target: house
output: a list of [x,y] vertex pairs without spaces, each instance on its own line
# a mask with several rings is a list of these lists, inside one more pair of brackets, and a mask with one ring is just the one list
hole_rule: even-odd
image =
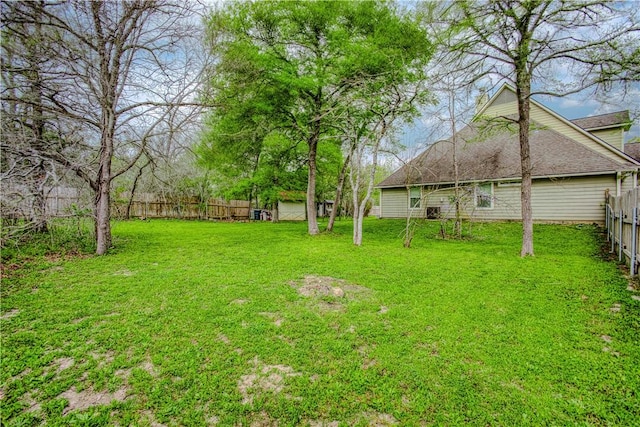
[[[517,123],[512,122],[517,114],[517,101],[514,87],[505,84],[478,111],[472,124],[463,128],[448,140],[438,141],[380,183],[380,218],[424,217],[431,218],[453,217],[455,213],[455,157],[458,173],[458,201],[463,217],[481,220],[521,220],[520,186],[521,182],[520,150]],[[640,162],[624,152],[624,132],[630,128],[629,113],[626,111],[574,120],[568,120],[538,102],[531,100],[531,120],[530,143],[532,171],[532,205],[534,222],[605,222],[604,201],[606,192],[617,195],[637,186]]]

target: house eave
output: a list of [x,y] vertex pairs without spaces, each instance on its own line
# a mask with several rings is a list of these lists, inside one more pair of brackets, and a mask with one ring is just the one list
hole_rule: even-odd
[[[532,180],[543,179],[558,179],[576,177],[594,176],[615,175],[619,173],[637,173],[640,168],[624,168],[619,170],[614,170],[590,172],[562,174],[540,175],[532,176]],[[376,188],[381,189],[403,188],[419,186],[442,185],[455,185],[455,181],[444,181],[440,182],[432,182],[414,183],[403,185],[376,186]],[[485,179],[463,180],[459,181],[458,184],[473,184],[487,182],[494,182],[498,183],[503,182],[521,181],[521,177],[517,176],[518,177],[509,177]]]
[[596,127],[588,128],[582,128],[585,130],[589,132],[604,130],[613,129],[617,129],[621,128],[627,132],[630,128],[630,124],[615,124],[617,125],[612,125]]

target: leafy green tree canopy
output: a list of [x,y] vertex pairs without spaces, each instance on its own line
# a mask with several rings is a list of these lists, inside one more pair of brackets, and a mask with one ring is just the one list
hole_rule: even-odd
[[[211,15],[208,22],[210,47],[219,59],[211,72],[208,95],[214,108],[210,121],[210,130],[201,151],[221,154],[245,169],[258,166],[264,139],[275,132],[287,139],[291,146],[301,145],[306,148],[305,163],[307,170],[307,211],[315,212],[315,204],[319,145],[338,144],[342,123],[350,106],[360,106],[375,102],[375,93],[382,94],[389,88],[414,79],[420,79],[426,63],[431,55],[432,47],[419,23],[419,17],[402,11],[397,5],[387,2],[233,2]],[[314,215],[309,215],[309,233],[315,234],[319,232]]]

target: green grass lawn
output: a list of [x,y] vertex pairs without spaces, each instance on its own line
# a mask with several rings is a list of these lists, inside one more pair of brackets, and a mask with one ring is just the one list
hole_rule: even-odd
[[[3,279],[1,389],[3,425],[297,425],[320,426],[355,425],[638,425],[640,418],[640,305],[617,266],[598,257],[600,242],[595,228],[588,226],[535,226],[536,258],[520,259],[520,224],[474,224],[473,237],[462,241],[437,239],[437,222],[420,227],[410,249],[402,248],[402,221],[366,220],[363,248],[351,245],[351,222],[339,222],[335,233],[308,237],[305,224],[183,222],[154,220],[113,223],[116,248],[109,256],[37,259]],[[299,291],[327,290],[326,283],[344,290],[344,296]]]

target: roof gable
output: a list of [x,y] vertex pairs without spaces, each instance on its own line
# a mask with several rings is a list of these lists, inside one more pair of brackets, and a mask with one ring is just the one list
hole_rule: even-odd
[[[635,160],[624,153],[581,127],[578,126],[554,111],[546,107],[533,99],[530,99],[530,117],[531,121],[536,123],[540,126],[553,129],[597,152],[618,162],[636,162]],[[517,101],[515,89],[506,83],[494,95],[478,112],[474,121],[484,117],[506,117],[517,114]]]
[[[485,123],[477,123],[462,130],[456,135],[456,156],[459,166],[459,182],[519,179],[521,175],[519,139],[517,131],[506,129],[483,136]],[[531,132],[530,141],[533,177],[543,177],[564,176],[607,173],[637,167],[633,164],[617,162],[592,150],[552,129],[539,129]],[[454,144],[451,140],[439,141],[379,184],[380,187],[393,187],[420,184],[453,183],[455,179],[453,165]]]
[[[517,100],[514,88],[505,84],[478,111],[473,124],[464,128],[449,141],[439,141],[380,183],[378,187],[393,187],[420,184],[453,183],[455,179],[453,171],[453,140],[457,141],[456,150],[460,182],[519,179],[521,175],[519,138],[512,119],[517,113]],[[558,114],[532,99],[530,105],[532,128],[529,139],[531,151],[532,173],[534,177],[593,175],[638,169],[639,162]],[[510,122],[512,130],[503,124]],[[502,123],[502,127],[495,127],[496,122]],[[609,123],[614,119],[608,118]]]

